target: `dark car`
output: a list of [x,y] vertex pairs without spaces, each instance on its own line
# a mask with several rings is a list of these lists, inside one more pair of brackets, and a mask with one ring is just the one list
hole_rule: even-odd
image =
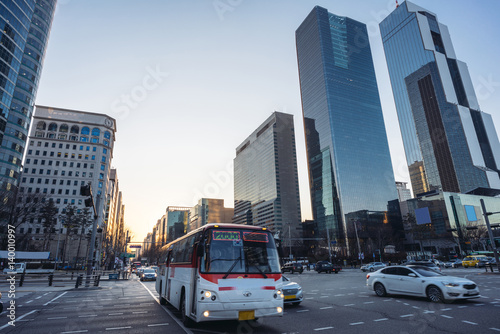
[[337,265],[335,265],[327,261],[320,261],[316,264],[315,269],[318,273],[319,273],[323,272],[332,274],[330,273],[334,272],[337,274],[341,269],[341,267]]
[[143,270],[140,276],[140,280],[142,281],[151,280],[156,280],[157,276],[157,275],[154,269],[153,269],[148,268]]
[[404,265],[409,266],[424,266],[434,270],[438,272],[441,272],[441,268],[434,263],[435,262],[427,261],[410,261],[412,262],[408,262]]
[[282,268],[282,273],[289,272],[292,274],[295,272],[297,272],[301,274],[304,270],[303,265],[300,263],[286,263]]

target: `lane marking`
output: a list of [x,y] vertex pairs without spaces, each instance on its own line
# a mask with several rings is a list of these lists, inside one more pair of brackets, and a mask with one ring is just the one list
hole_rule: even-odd
[[77,331],[71,331],[61,332],[61,334],[65,334],[80,333],[84,333],[89,331],[87,330],[79,330]]
[[479,325],[476,323],[464,320],[462,320],[462,322],[473,325]]
[[112,313],[107,315],[110,315],[108,316],[117,315],[123,315],[123,313]]
[[445,315],[441,315],[441,317],[448,318],[448,319],[452,319],[453,317]]
[[441,309],[441,311],[448,311],[453,309],[451,308],[444,308],[446,309]]
[[105,301],[110,300],[114,300],[111,298],[107,299],[99,299],[102,301],[107,300]]
[[47,320],[63,319],[64,319],[68,318],[66,317],[50,317],[52,318],[47,318]]
[[414,306],[411,307],[415,309],[420,309],[420,307]]
[[326,309],[330,309],[334,307],[332,306],[328,306],[330,307],[325,307],[319,308],[322,310]]
[[500,333],[500,329],[496,328],[490,328],[490,330],[499,331]]
[[65,292],[60,295],[54,298],[48,302],[44,304],[43,305],[43,306],[47,306],[47,305],[61,297],[68,292]]
[[298,313],[302,312],[306,312],[310,311],[307,309],[305,310],[300,310],[296,312]]
[[[25,317],[33,313],[38,311],[39,310],[34,310],[21,316],[16,319],[15,321],[19,321]],[[5,326],[0,327],[0,331],[1,330],[11,325],[8,323],[4,325]]]
[[161,326],[165,326],[170,324],[168,323],[164,323],[162,324],[149,324],[148,327]]
[[93,315],[84,315],[78,316],[83,318],[86,317],[94,317],[98,316],[95,314],[91,314]]
[[373,321],[375,322],[390,320],[387,318],[380,318],[382,319],[377,319]]
[[32,300],[30,300],[25,303],[28,304],[34,301]]
[[375,302],[372,301],[370,302],[365,302],[362,304],[371,304]]
[[160,302],[159,298],[154,295],[151,291],[146,285],[139,281],[139,282],[149,293],[153,298],[168,315],[186,332],[184,333],[193,334],[193,332],[185,327],[180,320],[178,320],[176,316],[164,306],[161,305]]
[[148,311],[136,311],[138,312],[133,312],[133,314],[139,314],[148,313]]
[[360,325],[365,323],[363,322],[359,322],[355,323],[350,323],[351,326]]
[[343,305],[346,306],[354,306],[356,304],[345,304],[347,305]]
[[335,327],[322,327],[324,328],[319,328],[313,330],[315,331],[320,331],[325,330],[332,329]]
[[329,298],[331,296],[322,296],[319,298]]
[[106,328],[106,330],[117,330],[124,329],[128,329],[132,328],[131,326],[128,326],[124,327],[120,327],[110,328]]
[[402,318],[415,316],[413,315],[415,314],[408,314],[407,315],[403,315],[399,316]]
[[37,297],[34,299],[39,299],[43,297],[41,296]]
[[458,306],[458,308],[467,308],[469,306],[463,306],[465,305],[461,306]]

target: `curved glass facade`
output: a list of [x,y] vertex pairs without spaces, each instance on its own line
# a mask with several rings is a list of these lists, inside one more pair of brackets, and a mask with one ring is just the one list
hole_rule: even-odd
[[4,203],[10,191],[17,187],[19,174],[21,170],[22,159],[32,115],[36,93],[40,77],[43,61],[56,4],[56,0],[2,0],[0,4],[0,139],[1,143],[0,152],[0,189],[5,194]]
[[[339,244],[345,244],[354,221],[362,222],[367,212],[381,212],[387,218],[387,212],[393,208],[389,203],[398,200],[383,117],[366,26],[352,19],[332,14],[317,5],[296,31],[296,41],[307,151],[313,214],[320,235],[327,235],[333,240],[337,239]],[[399,217],[397,210],[391,215],[391,217]],[[376,224],[371,215],[372,222]]]
[[473,109],[479,109],[465,64],[456,59],[447,28],[438,22],[435,15],[426,10],[406,1],[380,23],[380,28],[404,145],[414,194],[420,194],[439,189],[452,192],[467,192],[477,188],[498,187],[500,183],[497,163],[493,157],[492,148],[498,140],[488,135],[484,123],[488,115]]

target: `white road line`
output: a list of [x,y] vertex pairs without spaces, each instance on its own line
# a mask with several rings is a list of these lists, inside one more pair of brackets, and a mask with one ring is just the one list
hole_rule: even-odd
[[371,304],[375,302],[372,301],[370,302],[365,302],[362,304]]
[[365,323],[363,322],[358,322],[354,323],[350,323],[351,326],[360,325]]
[[420,307],[414,306],[411,307],[415,309],[420,309]]
[[82,302],[89,301],[95,301],[92,299],[84,299],[86,300],[82,300]]
[[185,327],[182,323],[183,322],[179,321],[175,315],[165,307],[160,304],[160,301],[158,297],[156,297],[146,285],[139,281],[139,282],[149,293],[153,298],[168,315],[182,328],[185,332],[189,334],[193,334],[193,332]]
[[107,314],[111,316],[112,315],[123,315],[123,313],[110,313],[112,314]]
[[479,325],[476,323],[464,320],[462,320],[462,322],[473,325]]
[[391,301],[391,299],[385,299],[387,300],[382,300],[385,302]]
[[373,321],[375,322],[390,320],[387,318],[380,318],[382,319],[377,319]]
[[297,313],[304,312],[309,312],[309,310],[307,309],[305,310],[301,310],[297,311]]
[[452,319],[453,317],[445,315],[441,315],[441,317],[448,318],[448,319]]
[[61,297],[68,292],[65,292],[60,295],[54,298],[48,302],[44,304],[43,305],[43,306],[47,306],[47,305]]
[[500,301],[496,301],[492,302],[489,303],[493,304],[500,303],[498,302]]
[[89,331],[87,330],[79,330],[77,331],[69,331],[59,333],[61,334],[65,334],[80,333],[85,333]]
[[407,317],[411,317],[415,315],[413,314],[409,314],[405,315],[401,315],[400,317],[404,318]]
[[345,296],[345,294],[337,294],[335,295],[334,296],[334,297]]
[[78,316],[83,318],[86,317],[95,317],[98,315],[94,314],[92,315],[84,315]]
[[346,306],[354,306],[356,304],[345,304],[347,305],[343,305]]
[[111,298],[107,299],[99,299],[102,301],[107,300],[105,301],[110,300],[114,300]]
[[43,296],[47,295],[48,294],[50,293],[45,293]]
[[325,307],[319,308],[322,310],[326,309],[330,309],[334,307],[332,306],[328,306],[330,307]]
[[109,330],[116,330],[125,329],[129,329],[133,327],[129,326],[125,326],[127,327],[122,327],[110,328],[106,328],[107,332]]
[[314,299],[314,297],[307,297],[304,299]]
[[411,304],[405,303],[404,304],[404,305],[409,306]]
[[41,296],[38,297],[34,299],[39,299],[43,297]]
[[133,314],[139,314],[148,313],[148,311],[136,311],[138,312],[133,312]]
[[[15,321],[19,321],[25,317],[33,313],[38,311],[39,310],[34,310],[21,316],[16,319]],[[9,326],[10,326],[9,323],[5,324],[4,326],[0,327],[0,331],[1,330]]]
[[458,308],[467,308],[469,306],[463,306],[465,305],[461,306],[458,306]]
[[313,330],[315,331],[320,331],[325,330],[332,329],[335,327],[326,327],[322,328],[317,328]]
[[165,323],[161,324],[149,324],[148,327],[163,326],[169,325],[169,323]]
[[499,331],[500,333],[500,329],[496,328],[490,328],[490,330],[497,331]]
[[30,300],[25,303],[28,304],[34,301],[32,300]]
[[52,318],[47,318],[47,320],[63,319],[64,319],[68,318],[66,317],[50,317]]
[[475,304],[475,306],[484,306],[486,304]]
[[444,308],[446,309],[441,309],[441,311],[448,311],[453,309],[451,308]]
[[435,313],[435,311],[426,310],[425,309],[424,314]]

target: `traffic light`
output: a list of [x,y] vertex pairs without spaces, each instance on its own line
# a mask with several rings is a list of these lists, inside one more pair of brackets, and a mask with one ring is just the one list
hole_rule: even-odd
[[81,186],[80,191],[80,195],[83,196],[90,196],[92,195],[91,192],[90,184],[85,185]]
[[93,202],[91,197],[90,197],[86,199],[85,200],[85,207],[91,207],[93,206]]

